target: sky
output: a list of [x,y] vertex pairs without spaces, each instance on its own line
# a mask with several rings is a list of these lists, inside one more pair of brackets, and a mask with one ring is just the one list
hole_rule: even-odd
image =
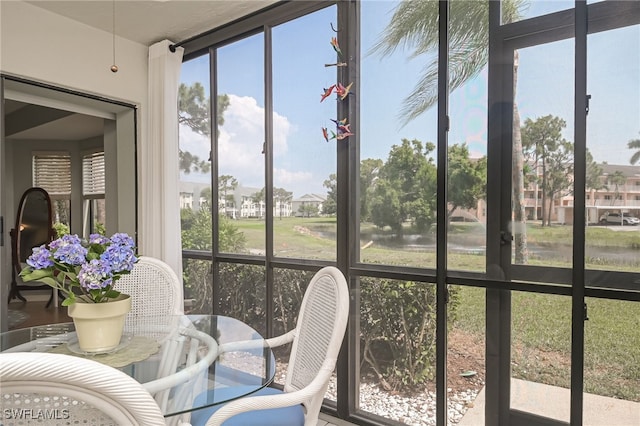
[[[390,148],[404,138],[436,143],[436,107],[402,127],[398,114],[406,98],[411,92],[425,64],[424,57],[411,58],[411,51],[399,51],[388,57],[370,54],[370,47],[380,36],[394,9],[396,1],[365,1],[362,6],[360,91],[341,101],[332,96],[320,103],[320,96],[324,89],[338,82],[348,85],[336,75],[336,67],[323,66],[339,60],[329,41],[335,34],[330,26],[335,24],[335,6],[273,28],[274,185],[292,191],[295,199],[307,193],[327,193],[323,183],[336,169],[336,144],[345,141],[323,140],[321,128],[335,129],[336,103],[360,99],[361,158],[387,158]],[[587,144],[596,161],[628,165],[632,151],[626,147],[627,141],[640,137],[640,27],[636,26],[588,36],[588,93],[592,95],[587,125]],[[225,123],[220,128],[220,174],[229,174],[237,178],[241,185],[260,189],[265,185],[262,147],[264,140],[264,36],[258,34],[221,48],[218,53],[218,91],[229,95],[230,104],[225,114]],[[520,60],[517,93],[517,100],[523,123],[550,114],[563,118],[567,124],[562,136],[573,142],[574,41],[572,39],[519,50]],[[473,156],[486,155],[487,72],[485,67],[477,77],[451,93],[449,107],[451,122],[449,143],[467,143]],[[183,64],[181,82],[188,84],[199,81],[208,89],[208,57],[204,56]],[[209,157],[209,140],[182,127],[180,131],[180,147],[205,159]],[[573,6],[573,1],[539,2],[534,0],[524,17],[536,16]],[[185,181],[208,182],[210,177],[193,173],[182,177]]]

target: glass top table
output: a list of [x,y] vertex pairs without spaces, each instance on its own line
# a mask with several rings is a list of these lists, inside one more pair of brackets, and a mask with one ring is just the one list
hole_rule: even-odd
[[92,359],[119,369],[140,382],[154,397],[166,418],[233,400],[250,394],[270,384],[275,376],[275,357],[262,336],[247,324],[230,317],[206,315],[184,315],[180,316],[146,317],[128,318],[120,345],[107,353],[86,353],[79,349],[73,323],[65,323],[37,326],[0,333],[0,352],[52,352]]

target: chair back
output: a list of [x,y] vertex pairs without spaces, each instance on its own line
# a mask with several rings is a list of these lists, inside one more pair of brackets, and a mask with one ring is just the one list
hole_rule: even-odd
[[183,290],[181,282],[169,265],[158,259],[145,256],[140,256],[132,271],[128,274],[122,276],[114,283],[114,288],[119,291],[130,295],[132,299],[132,306],[129,315],[134,316],[159,317],[184,314]]
[[[325,267],[315,274],[305,292],[296,325],[295,337],[291,350],[284,390],[288,392],[304,389],[319,373],[322,367],[326,365],[327,360],[333,362],[332,369],[335,365],[345,332],[349,313],[349,291],[344,275],[336,267]],[[324,392],[319,396],[321,404]]]
[[51,425],[86,424],[98,424],[158,426],[165,426],[165,421],[159,407],[149,393],[136,381],[119,370],[88,359],[59,354],[18,352],[0,354],[0,376],[3,380],[0,395],[0,406],[3,417],[4,425],[40,423]]

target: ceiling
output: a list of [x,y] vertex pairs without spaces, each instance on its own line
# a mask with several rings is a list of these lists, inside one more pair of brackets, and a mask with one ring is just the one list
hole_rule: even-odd
[[59,1],[55,0],[23,0],[27,3],[111,33],[114,29],[114,4],[115,6],[115,32],[117,36],[149,46],[159,41],[166,39],[176,42],[182,41],[257,11],[277,2],[277,0],[136,0],[118,0],[114,1],[90,0]]
[[[106,1],[96,0],[85,0],[63,1],[49,0],[43,1],[23,0],[27,3],[110,33],[114,30],[114,5],[115,7],[115,32],[117,36],[148,46],[165,39],[175,42],[182,41],[245,16],[273,4],[278,0],[138,0],[131,1],[125,0]],[[15,132],[7,136],[7,140],[43,139],[77,141],[103,134],[104,118],[78,113],[74,113]],[[6,98],[4,107],[5,118],[20,117],[20,110],[31,106],[28,101]]]

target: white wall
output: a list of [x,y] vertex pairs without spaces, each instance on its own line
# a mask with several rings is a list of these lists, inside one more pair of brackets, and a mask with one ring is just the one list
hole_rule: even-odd
[[[147,128],[148,77],[148,47],[120,38],[116,38],[116,61],[120,71],[114,73],[110,70],[113,60],[112,33],[99,30],[20,1],[0,1],[0,72],[110,99],[126,102],[137,107],[137,135],[138,153],[146,142]],[[130,232],[135,228],[134,218],[119,218],[127,223],[126,229]],[[130,184],[123,189],[134,190]],[[125,153],[133,156],[133,151]]]
[[[116,38],[116,61],[120,71],[116,73],[111,72],[112,58],[112,34],[88,26],[20,1],[0,1],[0,71],[6,73],[110,98],[124,101],[140,106],[143,113],[147,99],[147,87],[148,47],[120,38]],[[145,121],[141,116],[141,125]]]
[[[120,71],[112,73],[110,69],[112,62],[112,34],[88,26],[20,1],[0,0],[0,73],[21,77],[59,87],[96,95],[104,98],[125,102],[137,106],[137,134],[138,150],[147,143],[148,47],[120,38],[116,38],[116,61]],[[10,272],[1,266],[8,264],[10,253],[0,246],[0,277],[3,284]],[[0,207],[6,220],[5,231],[12,221],[6,205]],[[1,318],[6,318],[4,302],[0,306],[0,330],[6,327]],[[132,216],[127,221],[127,232],[135,226]],[[6,287],[2,286],[0,295],[4,301]],[[6,172],[12,173],[10,166],[5,160]],[[3,185],[14,185],[12,181],[2,181]],[[133,185],[129,185],[129,191],[134,191]]]

